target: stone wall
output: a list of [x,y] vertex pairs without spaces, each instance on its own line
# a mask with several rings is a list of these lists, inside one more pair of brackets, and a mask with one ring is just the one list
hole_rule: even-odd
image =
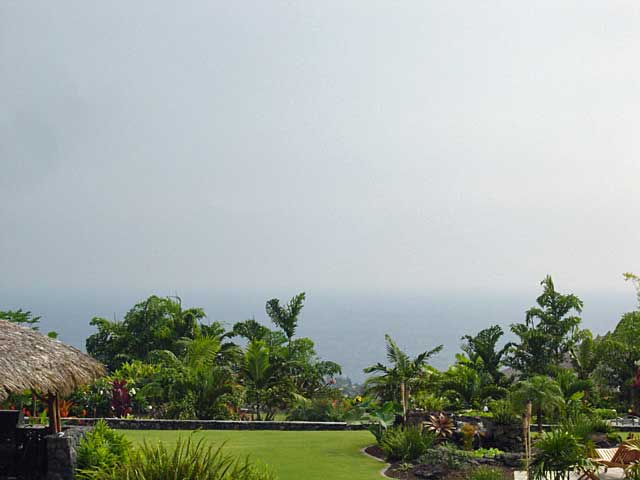
[[73,426],[66,429],[59,434],[48,435],[46,438],[47,462],[47,473],[46,480],[73,480],[76,463],[76,448],[80,441],[91,427],[86,427]]
[[[355,425],[342,422],[316,422],[294,421],[244,421],[222,420],[173,420],[151,419],[133,419],[105,418],[106,423],[112,428],[117,429],[147,430],[259,430],[306,431],[330,431],[353,430],[365,430],[367,425]],[[80,419],[66,418],[62,420],[64,425],[92,425],[100,419],[94,418],[86,418]]]

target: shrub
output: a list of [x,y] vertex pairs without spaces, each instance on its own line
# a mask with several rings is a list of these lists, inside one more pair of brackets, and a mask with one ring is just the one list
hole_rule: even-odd
[[287,420],[294,421],[317,421],[321,422],[330,421],[343,421],[349,406],[342,401],[328,398],[320,398],[309,401],[300,402],[292,409],[288,412]]
[[504,474],[500,469],[485,466],[481,466],[471,472],[467,477],[468,480],[506,480],[506,476]]
[[593,414],[604,420],[609,420],[614,419],[618,417],[618,413],[615,409],[601,408],[595,408],[597,409],[593,409]]
[[562,429],[570,433],[580,441],[586,444],[591,442],[593,435],[600,433],[605,434],[612,433],[613,430],[607,421],[595,416],[591,416],[584,414],[580,414],[572,418],[565,420],[561,425]]
[[489,458],[493,458],[504,453],[503,451],[497,448],[480,448],[468,453],[473,454],[473,457],[478,458],[482,458],[484,457]]
[[119,465],[124,463],[128,460],[131,447],[131,443],[124,437],[124,435],[109,428],[104,420],[100,420],[94,427],[80,442],[77,449],[77,467],[78,469],[77,478],[82,479],[89,479],[93,478],[93,474],[96,470],[111,471]]
[[202,439],[195,443],[189,438],[185,441],[180,438],[174,448],[168,448],[162,443],[151,445],[146,443],[131,456],[130,462],[122,465],[116,470],[99,472],[91,478],[95,480],[165,480],[169,479],[192,480],[274,480],[274,476],[268,471],[253,464],[247,459],[241,461],[223,452],[223,445],[216,448],[212,446],[205,447]]
[[568,480],[572,470],[588,466],[585,449],[584,445],[568,431],[562,429],[558,429],[548,433],[544,433],[540,439],[534,444],[537,451],[532,460],[530,467],[530,478],[533,480]]
[[435,436],[432,432],[423,431],[416,427],[407,427],[405,428],[389,428],[383,434],[379,443],[386,456],[391,460],[396,460],[411,461],[416,459],[426,452],[430,448],[432,447],[435,441]]
[[379,445],[385,432],[394,424],[396,416],[395,412],[395,408],[392,402],[387,402],[382,407],[372,410],[368,415],[371,422],[368,427],[368,429],[374,436]]
[[473,449],[473,441],[475,436],[477,432],[477,427],[469,423],[465,423],[461,428],[460,432],[462,437],[463,446],[464,450],[469,451]]
[[427,411],[427,412],[440,411],[444,409],[446,405],[446,401],[445,399],[423,391],[421,391],[412,396],[413,405],[414,407]]
[[498,400],[490,403],[489,408],[493,418],[494,423],[498,425],[512,425],[520,422],[519,416],[514,411],[512,403],[507,400]]

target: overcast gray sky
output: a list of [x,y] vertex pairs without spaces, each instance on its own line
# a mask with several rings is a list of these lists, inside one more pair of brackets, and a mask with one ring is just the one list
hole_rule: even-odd
[[0,287],[37,288],[59,287],[173,289],[198,288],[258,289],[271,288],[399,291],[533,288],[548,272],[564,290],[629,291],[620,278],[624,270],[640,271],[640,175],[638,123],[640,108],[640,3],[633,1],[312,1],[49,1],[1,0],[0,9]]

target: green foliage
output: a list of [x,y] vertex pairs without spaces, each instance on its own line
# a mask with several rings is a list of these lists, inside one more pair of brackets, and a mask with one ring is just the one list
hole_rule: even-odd
[[505,480],[508,478],[503,471],[499,469],[486,466],[480,466],[469,473],[467,477],[468,480]]
[[640,344],[637,340],[640,336],[640,310],[624,314],[615,329],[599,340],[597,347],[597,352],[600,362],[594,372],[594,376],[601,389],[610,391],[614,393],[620,392],[620,399],[623,404],[629,405],[634,377],[638,368],[636,364],[640,358]]
[[262,340],[255,340],[248,345],[244,356],[243,371],[250,394],[249,395],[253,400],[258,420],[260,420],[260,408],[264,401],[266,390],[275,385],[276,378],[274,369],[270,363],[269,356],[269,350]]
[[462,438],[463,445],[463,449],[470,452],[473,448],[473,442],[475,437],[477,433],[477,428],[473,425],[469,423],[465,423],[461,428],[460,431]]
[[413,394],[412,402],[412,406],[424,410],[428,412],[440,411],[444,410],[446,405],[448,401],[446,398],[429,393],[425,391],[419,391]]
[[600,360],[597,349],[598,343],[593,337],[592,333],[587,329],[582,329],[575,336],[575,342],[570,348],[570,356],[573,369],[580,380],[588,380],[597,367]]
[[283,331],[290,342],[297,328],[298,317],[301,312],[304,305],[305,293],[303,292],[292,298],[286,306],[281,306],[279,299],[273,298],[266,303],[266,312],[273,322]]
[[369,431],[373,434],[376,439],[377,443],[380,443],[385,432],[394,424],[396,416],[396,409],[393,402],[386,402],[382,407],[376,408],[369,412],[370,425],[368,427]]
[[233,336],[239,336],[244,338],[250,342],[257,340],[265,340],[271,331],[268,328],[262,325],[254,319],[249,319],[244,321],[235,323],[233,326],[231,334]]
[[502,329],[499,325],[495,325],[482,330],[475,336],[466,335],[461,338],[465,341],[461,349],[467,354],[472,365],[476,367],[480,375],[485,374],[489,375],[495,385],[501,385],[505,380],[505,376],[500,370],[507,353],[512,345],[508,343],[498,350],[496,345],[504,333]]
[[129,462],[121,465],[117,469],[110,471],[105,470],[91,478],[95,480],[166,480],[170,478],[184,480],[274,480],[274,476],[266,470],[251,463],[248,458],[242,461],[224,453],[222,445],[215,449],[212,445],[206,446],[202,438],[194,443],[191,438],[185,440],[179,438],[175,448],[167,448],[163,443],[153,444],[146,443],[133,454]]
[[504,454],[502,450],[495,448],[481,448],[468,452],[475,458],[495,458],[496,456]]
[[613,429],[606,420],[604,420],[594,415],[580,414],[571,418],[567,418],[561,423],[560,428],[570,433],[581,442],[586,445],[590,444],[595,434],[608,434],[613,432]]
[[530,479],[535,480],[568,480],[572,471],[576,469],[588,466],[588,461],[585,446],[569,432],[560,428],[551,432],[544,433],[540,439],[535,443],[535,454],[530,465]]
[[596,408],[592,410],[593,414],[604,420],[609,420],[614,419],[618,417],[618,413],[615,409],[601,408]]
[[[15,310],[0,311],[0,319],[1,319],[24,326],[28,326],[35,330],[39,330],[39,324],[42,317],[33,315],[31,311],[26,311],[19,309]],[[58,337],[58,333],[54,331],[51,331],[46,334],[48,337],[56,339]]]
[[640,309],[640,276],[637,275],[629,272],[627,272],[623,274],[623,279],[624,277],[625,281],[630,281],[633,285],[636,291],[637,300],[638,304],[638,308]]
[[92,430],[86,434],[84,438],[79,442],[77,450],[77,467],[78,471],[76,475],[78,479],[93,479],[98,471],[111,473],[118,466],[127,462],[129,458],[129,452],[131,448],[131,443],[126,439],[124,435],[108,427],[104,420],[99,420]]
[[438,386],[443,395],[449,400],[449,404],[457,409],[464,408],[478,408],[480,405],[493,398],[503,398],[506,394],[506,389],[495,384],[490,374],[484,371],[481,365],[477,366],[472,364],[471,360],[462,355],[456,355],[457,362],[440,375],[438,382]]
[[387,356],[390,366],[379,363],[364,369],[366,374],[376,373],[365,381],[365,391],[370,394],[384,401],[395,401],[401,404],[403,412],[403,418],[405,418],[412,389],[418,382],[422,375],[428,359],[442,350],[442,345],[430,350],[422,352],[413,359],[399,348],[389,335],[385,335]]
[[520,423],[520,416],[514,411],[514,407],[511,401],[503,399],[504,400],[497,400],[489,403],[489,411],[491,412],[494,423],[498,425],[511,425]]
[[533,410],[537,417],[538,429],[542,430],[543,414],[551,414],[561,409],[564,405],[564,399],[562,390],[556,381],[544,375],[538,375],[518,383],[511,392],[511,399],[516,409],[520,411],[524,411],[527,402],[531,400]]
[[30,326],[35,329],[38,329],[37,325],[42,318],[39,316],[34,316],[31,311],[24,311],[21,309],[16,310],[0,311],[0,319],[6,320],[13,323],[21,324],[26,326]]
[[86,342],[87,352],[113,370],[127,361],[136,360],[146,361],[151,352],[157,350],[169,351],[177,355],[181,353],[183,339],[195,339],[200,333],[199,322],[206,317],[204,311],[198,308],[183,309],[180,297],[158,297],[154,295],[142,302],[135,305],[125,316],[123,322],[113,321],[98,317],[92,318],[91,325],[97,328],[98,332],[90,336]]
[[573,294],[563,295],[556,291],[551,277],[547,276],[541,283],[544,292],[537,298],[537,306],[530,309],[526,312],[525,324],[512,324],[511,331],[519,337],[519,342],[511,351],[508,364],[526,376],[548,374],[551,366],[560,364],[564,359],[564,355],[571,350],[575,343],[575,335],[581,320],[577,315],[572,315],[573,312],[580,313],[584,303]]
[[436,438],[434,434],[425,430],[424,431],[417,427],[398,427],[387,429],[383,434],[379,444],[388,459],[393,460],[411,461],[416,459],[426,452],[435,442]]
[[336,422],[345,420],[345,416],[351,408],[350,404],[347,400],[343,400],[328,398],[315,398],[310,400],[302,399],[291,409],[287,415],[287,420],[292,421]]

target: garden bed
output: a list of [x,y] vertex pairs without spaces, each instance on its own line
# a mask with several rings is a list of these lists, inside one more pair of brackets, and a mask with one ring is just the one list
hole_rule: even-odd
[[[473,471],[480,466],[485,465],[502,472],[505,480],[512,480],[514,477],[514,473],[518,468],[504,466],[496,462],[479,459],[475,459],[475,464],[470,464],[467,468],[457,469],[449,469],[435,465],[413,465],[412,469],[405,468],[408,464],[404,462],[394,462],[384,471],[384,475],[389,478],[408,480],[423,480],[427,479],[438,480],[466,480]],[[384,453],[378,445],[371,445],[365,449],[365,453],[386,462]]]

